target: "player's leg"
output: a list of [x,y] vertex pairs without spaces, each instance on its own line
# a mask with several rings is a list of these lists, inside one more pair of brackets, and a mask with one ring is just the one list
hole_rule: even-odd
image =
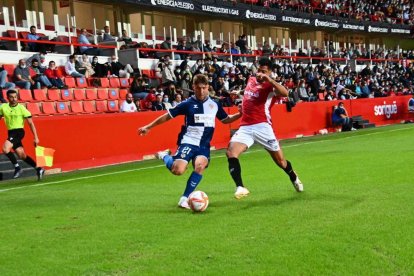
[[199,155],[195,157],[193,165],[194,165],[194,170],[191,174],[187,182],[186,187],[182,196],[183,197],[188,198],[188,197],[196,188],[202,179],[202,175],[204,171],[208,165],[209,161],[207,157],[203,155]]
[[303,185],[293,168],[290,162],[291,161],[286,160],[284,156],[283,152],[281,148],[278,149],[280,150],[274,151],[267,149],[273,160],[280,168],[282,168],[289,177],[291,182],[297,192],[302,192],[303,190]]
[[294,187],[297,192],[303,192],[303,185],[299,179],[297,175],[293,169],[291,163],[285,159],[283,152],[275,135],[270,124],[264,123],[259,125],[254,131],[254,138],[256,142],[260,144],[268,151],[272,158],[275,163],[281,168],[282,168],[289,177]]
[[13,145],[9,140],[6,140],[3,145],[2,149],[3,153],[7,156],[13,165],[15,170],[14,173],[13,178],[17,178],[19,177],[21,173],[21,169],[19,165],[15,156],[12,151]]
[[32,167],[36,170],[36,174],[38,178],[38,180],[40,180],[42,179],[45,172],[46,171],[42,168],[37,166],[35,161],[29,156],[25,153],[23,146],[18,146],[20,147],[15,148],[15,150],[20,159],[22,160]]
[[236,185],[236,190],[235,194],[236,200],[246,196],[250,193],[248,189],[244,187],[241,175],[241,166],[239,160],[239,156],[251,146],[254,142],[252,134],[250,127],[242,126],[233,136],[230,141],[226,154],[228,159],[228,166],[230,174],[232,178]]

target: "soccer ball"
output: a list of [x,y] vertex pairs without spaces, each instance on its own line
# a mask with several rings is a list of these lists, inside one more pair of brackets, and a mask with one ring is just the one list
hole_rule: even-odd
[[207,194],[201,191],[194,191],[189,195],[188,202],[191,209],[195,212],[201,212],[205,211],[208,206],[209,202],[209,200]]

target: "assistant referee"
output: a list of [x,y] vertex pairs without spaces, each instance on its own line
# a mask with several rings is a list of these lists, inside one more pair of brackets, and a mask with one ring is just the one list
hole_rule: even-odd
[[2,148],[3,152],[11,161],[15,168],[14,174],[13,178],[18,178],[21,174],[21,169],[14,155],[11,151],[13,149],[21,159],[34,168],[38,177],[38,181],[42,179],[45,171],[43,168],[37,166],[35,161],[29,156],[25,152],[22,144],[22,140],[25,136],[24,125],[24,120],[26,119],[34,136],[34,145],[37,146],[39,141],[35,126],[33,122],[31,113],[22,105],[18,103],[17,91],[12,89],[7,91],[7,98],[9,103],[2,104],[0,107],[0,118],[4,117],[6,126],[8,130],[8,138],[4,143]]

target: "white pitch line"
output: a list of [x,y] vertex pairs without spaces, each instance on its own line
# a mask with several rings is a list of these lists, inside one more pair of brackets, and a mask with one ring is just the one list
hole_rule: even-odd
[[[166,166],[164,165],[159,165],[147,167],[132,169],[100,174],[82,177],[73,178],[64,180],[54,181],[45,183],[41,183],[30,185],[15,187],[4,189],[0,189],[0,193],[15,190],[33,187],[37,187],[50,185],[63,183],[94,178],[105,176],[120,174],[125,173],[151,169],[158,168]],[[367,136],[386,133],[387,132],[395,132],[410,129],[412,128],[405,128],[401,129],[390,130],[382,132],[368,133],[364,134],[345,137],[340,137],[334,140],[323,140],[313,141],[284,146],[283,148],[295,147],[300,146],[318,143],[325,142],[336,141],[342,139],[347,139],[356,137]],[[243,153],[248,154],[263,151],[263,149],[259,149],[257,150],[253,150]],[[217,158],[222,158],[227,155],[219,155],[217,156],[213,156],[212,159]]]

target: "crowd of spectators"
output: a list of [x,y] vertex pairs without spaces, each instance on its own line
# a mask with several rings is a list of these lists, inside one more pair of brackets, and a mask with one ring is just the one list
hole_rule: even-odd
[[268,8],[275,8],[277,9],[319,14],[336,16],[344,18],[351,18],[362,21],[383,22],[395,24],[403,24],[412,25],[414,21],[414,11],[413,2],[409,0],[367,0],[363,1],[349,0],[264,0],[256,1],[248,0],[242,2],[251,3]]

